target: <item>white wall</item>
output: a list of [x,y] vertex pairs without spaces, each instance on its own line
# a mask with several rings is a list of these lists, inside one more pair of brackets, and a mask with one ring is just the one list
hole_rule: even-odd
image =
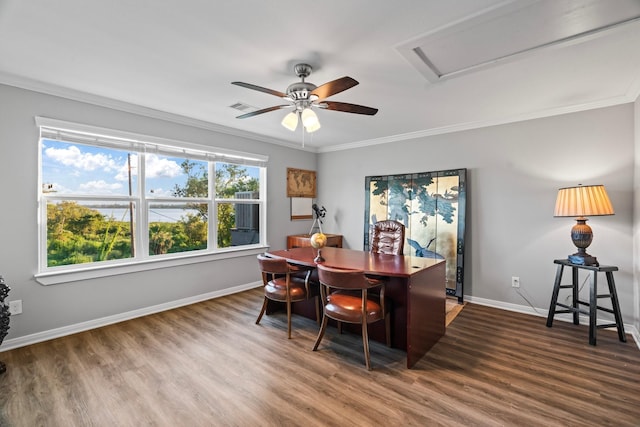
[[589,218],[589,223],[594,231],[594,241],[587,252],[598,257],[601,264],[616,265],[621,269],[614,275],[625,323],[637,322],[637,309],[634,305],[633,223],[634,175],[634,151],[633,104],[619,106],[467,131],[422,138],[398,143],[319,154],[319,200],[327,209],[325,231],[343,233],[347,247],[358,249],[363,247],[364,178],[369,175],[393,174],[467,168],[468,188],[464,294],[478,301],[498,302],[503,306],[529,306],[524,298],[511,288],[511,276],[520,276],[521,292],[541,314],[547,314],[556,267],[553,261],[576,251],[570,239],[570,230],[576,221],[571,218],[553,218],[553,211],[558,188],[578,184],[605,184],[616,212],[614,216]]
[[7,300],[23,300],[23,314],[12,316],[8,335],[4,344],[20,337],[46,336],[46,331],[67,327],[104,318],[116,317],[121,314],[208,294],[257,283],[259,277],[255,254],[246,254],[237,258],[92,280],[47,286],[38,285],[33,276],[37,269],[37,203],[38,133],[33,116],[41,116],[200,144],[268,155],[268,240],[273,249],[285,248],[287,234],[305,232],[310,228],[310,221],[290,221],[289,200],[286,196],[286,167],[316,170],[316,154],[226,135],[199,128],[177,124],[7,86],[0,85],[0,182],[2,186],[2,206],[0,210],[0,273],[12,289]]

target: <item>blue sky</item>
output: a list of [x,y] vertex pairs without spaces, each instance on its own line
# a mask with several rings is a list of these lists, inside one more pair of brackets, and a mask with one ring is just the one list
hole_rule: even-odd
[[[60,194],[109,195],[129,195],[129,177],[127,163],[128,152],[108,148],[89,146],[44,139],[42,143],[42,185],[53,185],[53,190]],[[184,186],[187,177],[180,165],[184,159],[147,153],[145,170],[147,178],[146,187],[147,194],[152,194],[159,197],[170,196],[175,185]],[[138,175],[137,154],[131,153],[131,174],[133,193],[135,195]],[[258,168],[246,167],[248,173],[254,177],[258,177]],[[193,162],[202,164],[205,169],[207,163],[203,161],[191,160]]]

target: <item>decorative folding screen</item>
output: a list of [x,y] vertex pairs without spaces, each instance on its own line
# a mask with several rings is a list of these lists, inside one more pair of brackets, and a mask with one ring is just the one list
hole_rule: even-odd
[[364,249],[368,251],[371,226],[377,221],[389,219],[396,220],[405,225],[405,236],[404,255],[446,259],[446,287],[447,295],[456,296],[461,303],[463,299],[463,272],[466,195],[466,169],[451,170],[408,174],[365,177],[365,210]]

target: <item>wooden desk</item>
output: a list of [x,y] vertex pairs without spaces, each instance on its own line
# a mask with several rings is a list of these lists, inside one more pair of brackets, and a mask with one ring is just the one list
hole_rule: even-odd
[[[445,276],[445,261],[427,258],[381,254],[340,248],[324,247],[321,254],[325,258],[324,265],[337,268],[359,269],[371,274],[389,277],[386,287],[386,295],[393,301],[392,324],[392,346],[407,351],[407,367],[411,368],[445,334],[445,303],[446,299]],[[317,250],[312,248],[296,248],[267,252],[268,256],[286,259],[288,262],[307,266],[316,266],[313,260],[317,254]],[[371,339],[384,342],[384,331],[377,337],[373,329],[370,334]]]
[[[310,247],[310,235],[306,234],[298,234],[296,235],[291,235],[287,236],[287,248],[290,249],[300,247]],[[341,248],[342,244],[343,236],[336,234],[324,234],[327,238],[327,242],[325,246],[330,247],[336,247]]]

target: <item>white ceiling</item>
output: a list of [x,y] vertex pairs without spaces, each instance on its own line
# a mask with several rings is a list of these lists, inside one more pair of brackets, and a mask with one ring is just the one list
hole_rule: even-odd
[[240,102],[260,109],[284,103],[275,96],[232,85],[231,81],[241,81],[284,92],[288,85],[299,80],[292,70],[296,62],[307,62],[315,68],[308,81],[318,85],[347,75],[361,83],[328,99],[379,108],[378,115],[369,116],[317,109],[322,129],[305,137],[305,149],[325,151],[374,143],[386,143],[414,137],[631,102],[640,94],[640,0],[323,0],[238,0],[234,1],[196,0],[0,0],[0,82],[162,117],[183,116],[182,121],[266,141],[301,147],[302,133],[287,131],[279,122],[289,110],[278,110],[242,120],[230,105]]

